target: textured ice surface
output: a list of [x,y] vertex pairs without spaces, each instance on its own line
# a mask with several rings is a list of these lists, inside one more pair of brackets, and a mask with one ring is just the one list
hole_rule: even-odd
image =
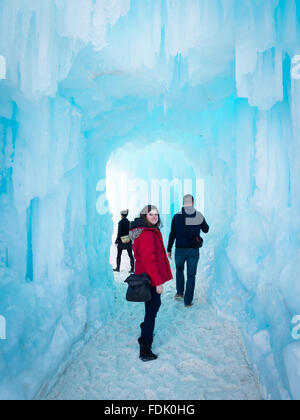
[[[0,0],[0,315],[6,318],[7,340],[0,340],[0,398],[32,398],[44,384],[50,381],[74,344],[89,338],[98,327],[105,324],[114,309],[114,284],[109,261],[113,228],[112,214],[101,216],[97,213],[98,181],[106,177],[106,165],[114,152],[129,144],[135,150],[149,146],[148,156],[138,163],[130,155],[129,176],[168,178],[197,177],[205,181],[205,213],[212,228],[205,245],[208,255],[212,255],[208,302],[229,318],[238,320],[242,330],[250,363],[258,370],[261,383],[270,398],[299,398],[300,381],[298,347],[291,334],[293,317],[300,314],[299,252],[300,236],[300,145],[300,86],[298,57],[300,53],[300,0],[130,0]],[[150,146],[158,140],[169,145],[173,158],[177,150],[177,165],[159,159]],[[163,234],[167,238],[171,218],[166,216]],[[180,210],[171,202],[171,214]],[[204,253],[202,264],[209,264]]]

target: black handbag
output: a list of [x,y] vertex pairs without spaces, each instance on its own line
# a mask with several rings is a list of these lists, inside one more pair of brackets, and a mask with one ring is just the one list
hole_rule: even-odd
[[196,236],[191,236],[189,237],[190,241],[190,242],[192,246],[190,247],[198,249],[202,247],[203,245],[203,239],[199,236],[200,237]]
[[147,302],[152,299],[151,286],[151,280],[147,274],[145,273],[139,275],[131,274],[124,282],[128,284],[128,288],[126,296],[126,300],[130,302]]

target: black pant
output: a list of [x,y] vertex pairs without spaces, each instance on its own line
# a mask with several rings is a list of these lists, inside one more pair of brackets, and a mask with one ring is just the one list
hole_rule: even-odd
[[157,293],[156,288],[157,287],[151,287],[152,298],[149,302],[145,302],[145,317],[144,322],[142,328],[142,333],[141,337],[145,340],[150,340],[153,338],[153,334],[155,326],[155,320],[158,312],[161,305],[161,295]]
[[120,270],[121,260],[121,258],[123,250],[127,250],[129,258],[130,258],[131,268],[132,272],[134,269],[134,258],[132,252],[132,241],[131,243],[125,244],[122,243],[118,244],[117,264],[117,269]]

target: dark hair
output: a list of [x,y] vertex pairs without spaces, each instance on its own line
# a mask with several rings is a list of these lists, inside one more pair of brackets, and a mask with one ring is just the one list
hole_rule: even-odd
[[[159,212],[157,207],[153,205],[146,205],[142,210],[140,214],[140,216],[149,227],[154,228],[160,229],[162,226],[162,224]],[[147,221],[147,216],[152,210],[156,210],[158,214],[158,222],[154,225],[153,225]]]
[[194,197],[190,194],[188,194],[184,196],[183,200],[183,204],[190,203],[191,201],[193,205],[194,203]]

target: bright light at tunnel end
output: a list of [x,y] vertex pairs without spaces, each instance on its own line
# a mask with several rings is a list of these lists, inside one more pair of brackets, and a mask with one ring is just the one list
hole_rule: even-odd
[[[184,195],[189,194],[193,194],[195,198],[195,208],[205,214],[205,183],[204,179],[172,179],[174,180],[151,178],[147,181],[141,178],[136,178],[128,179],[127,172],[122,172],[117,182],[107,179],[100,179],[97,184],[96,191],[101,193],[97,200],[96,207],[98,214],[103,215],[111,213],[111,209],[110,205],[118,212],[125,208],[130,208],[134,210],[141,210],[145,205],[150,204],[154,205],[158,208],[161,215],[171,215],[172,210],[181,209]],[[172,189],[174,193],[174,199],[171,200]]]

